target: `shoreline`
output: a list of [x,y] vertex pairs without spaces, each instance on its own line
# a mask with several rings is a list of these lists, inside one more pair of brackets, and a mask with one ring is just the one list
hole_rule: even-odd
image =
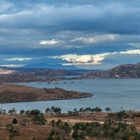
[[35,102],[48,101],[62,101],[73,100],[77,100],[85,98],[90,98],[95,96],[91,94],[91,96],[87,97],[76,98],[70,99],[53,99],[47,100],[43,100],[29,101],[22,101],[8,102],[0,102],[0,104],[5,104],[18,103],[26,103]]

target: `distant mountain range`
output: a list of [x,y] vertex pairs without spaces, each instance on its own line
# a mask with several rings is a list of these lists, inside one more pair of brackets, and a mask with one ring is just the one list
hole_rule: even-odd
[[81,78],[119,78],[117,79],[122,78],[140,78],[140,63],[136,63],[138,64],[130,64],[120,65],[109,70],[103,71],[94,71],[88,72],[82,75]]
[[73,70],[55,69],[37,68],[0,68],[0,74],[13,75],[22,76],[28,77],[26,76],[36,77],[40,77],[38,76],[45,77],[50,76],[48,77],[57,76],[68,76],[79,75],[80,78],[140,78],[140,63],[136,63],[138,64],[130,64],[120,65],[109,70],[104,71],[94,70],[85,70],[81,69]]
[[80,75],[84,73],[89,72],[89,70],[79,69],[70,70],[60,69],[55,69],[39,68],[11,68],[1,67],[0,70],[0,74],[3,75],[11,75],[26,76],[39,77],[39,76],[43,77],[44,76],[48,77],[57,76],[69,76]]
[[50,69],[61,69],[70,70],[74,70],[78,68],[74,66],[64,66],[60,64],[55,64],[41,63],[36,63],[34,64],[28,64],[22,67],[23,68],[41,68],[45,69],[43,68]]

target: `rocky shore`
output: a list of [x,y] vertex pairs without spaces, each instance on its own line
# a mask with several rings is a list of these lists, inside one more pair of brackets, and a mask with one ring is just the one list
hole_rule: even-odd
[[72,91],[67,91],[63,89],[59,88],[37,88],[20,85],[12,84],[1,84],[0,87],[0,103],[18,102],[26,102],[37,101],[54,100],[62,100],[73,99],[77,99],[89,97],[92,97],[93,95],[88,93],[84,93]]

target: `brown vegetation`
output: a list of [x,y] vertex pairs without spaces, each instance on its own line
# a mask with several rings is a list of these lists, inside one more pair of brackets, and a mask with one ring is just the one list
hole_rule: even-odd
[[[8,126],[13,126],[14,131],[12,139],[15,140],[27,140],[31,139],[40,140],[48,140],[49,137],[52,132],[52,130],[57,132],[66,140],[74,140],[76,139],[72,138],[72,132],[73,132],[72,128],[75,124],[78,125],[82,125],[82,123],[86,123],[95,125],[97,123],[96,122],[100,124],[100,127],[104,126],[104,121],[105,123],[108,119],[108,113],[103,113],[103,112],[99,114],[98,118],[96,117],[96,113],[92,113],[72,114],[44,114],[46,120],[45,125],[40,125],[38,124],[34,121],[33,120],[32,116],[28,115],[30,113],[24,114],[17,114],[11,115],[5,114],[0,114],[0,139],[4,140],[6,139],[10,139],[11,135],[10,136],[11,132],[10,133],[11,128]],[[140,125],[140,121],[139,113],[133,113],[131,112],[134,116],[134,120],[127,119],[127,124],[133,124],[136,128],[138,132],[140,132],[139,129]],[[88,137],[85,139],[85,138],[80,140],[82,140],[99,140],[99,138],[93,137]],[[14,124],[12,123],[14,118],[16,118],[18,123],[16,124]],[[126,122],[119,121],[122,123],[126,124]],[[106,140],[105,138],[101,138],[100,139],[104,140],[102,139]],[[130,113],[130,112],[126,113],[130,115]],[[116,121],[116,122],[120,123],[117,121]],[[58,140],[57,137],[56,140]]]
[[76,92],[74,91],[68,91],[58,88],[36,88],[25,86],[13,84],[1,84],[0,87],[0,103],[11,102],[17,102],[32,101],[49,100],[56,100],[71,99],[75,99],[89,97],[93,96],[92,94]]

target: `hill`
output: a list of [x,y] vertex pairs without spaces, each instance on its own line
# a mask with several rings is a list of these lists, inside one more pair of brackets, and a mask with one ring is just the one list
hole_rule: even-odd
[[[83,78],[140,78],[140,63],[136,63],[138,64],[128,64],[120,65],[109,70],[104,71],[94,70],[80,70],[82,69],[72,70],[55,69],[37,68],[1,68],[0,71],[0,82],[23,82],[40,81],[45,82],[49,80],[44,78],[51,77],[53,77],[55,80],[56,76],[58,78],[59,76],[63,77],[68,76],[81,75],[78,77]],[[60,79],[61,81],[61,78]]]
[[138,64],[127,64],[118,66],[106,71],[94,71],[86,73],[81,76],[81,78],[140,78],[140,63],[136,63]]
[[67,76],[78,75],[82,74],[86,72],[88,72],[88,70],[80,69],[73,69],[69,70],[63,69],[56,69],[40,68],[14,68],[0,67],[0,74],[7,75],[12,75],[27,76],[43,76],[41,77],[45,76],[49,77],[56,76]]

